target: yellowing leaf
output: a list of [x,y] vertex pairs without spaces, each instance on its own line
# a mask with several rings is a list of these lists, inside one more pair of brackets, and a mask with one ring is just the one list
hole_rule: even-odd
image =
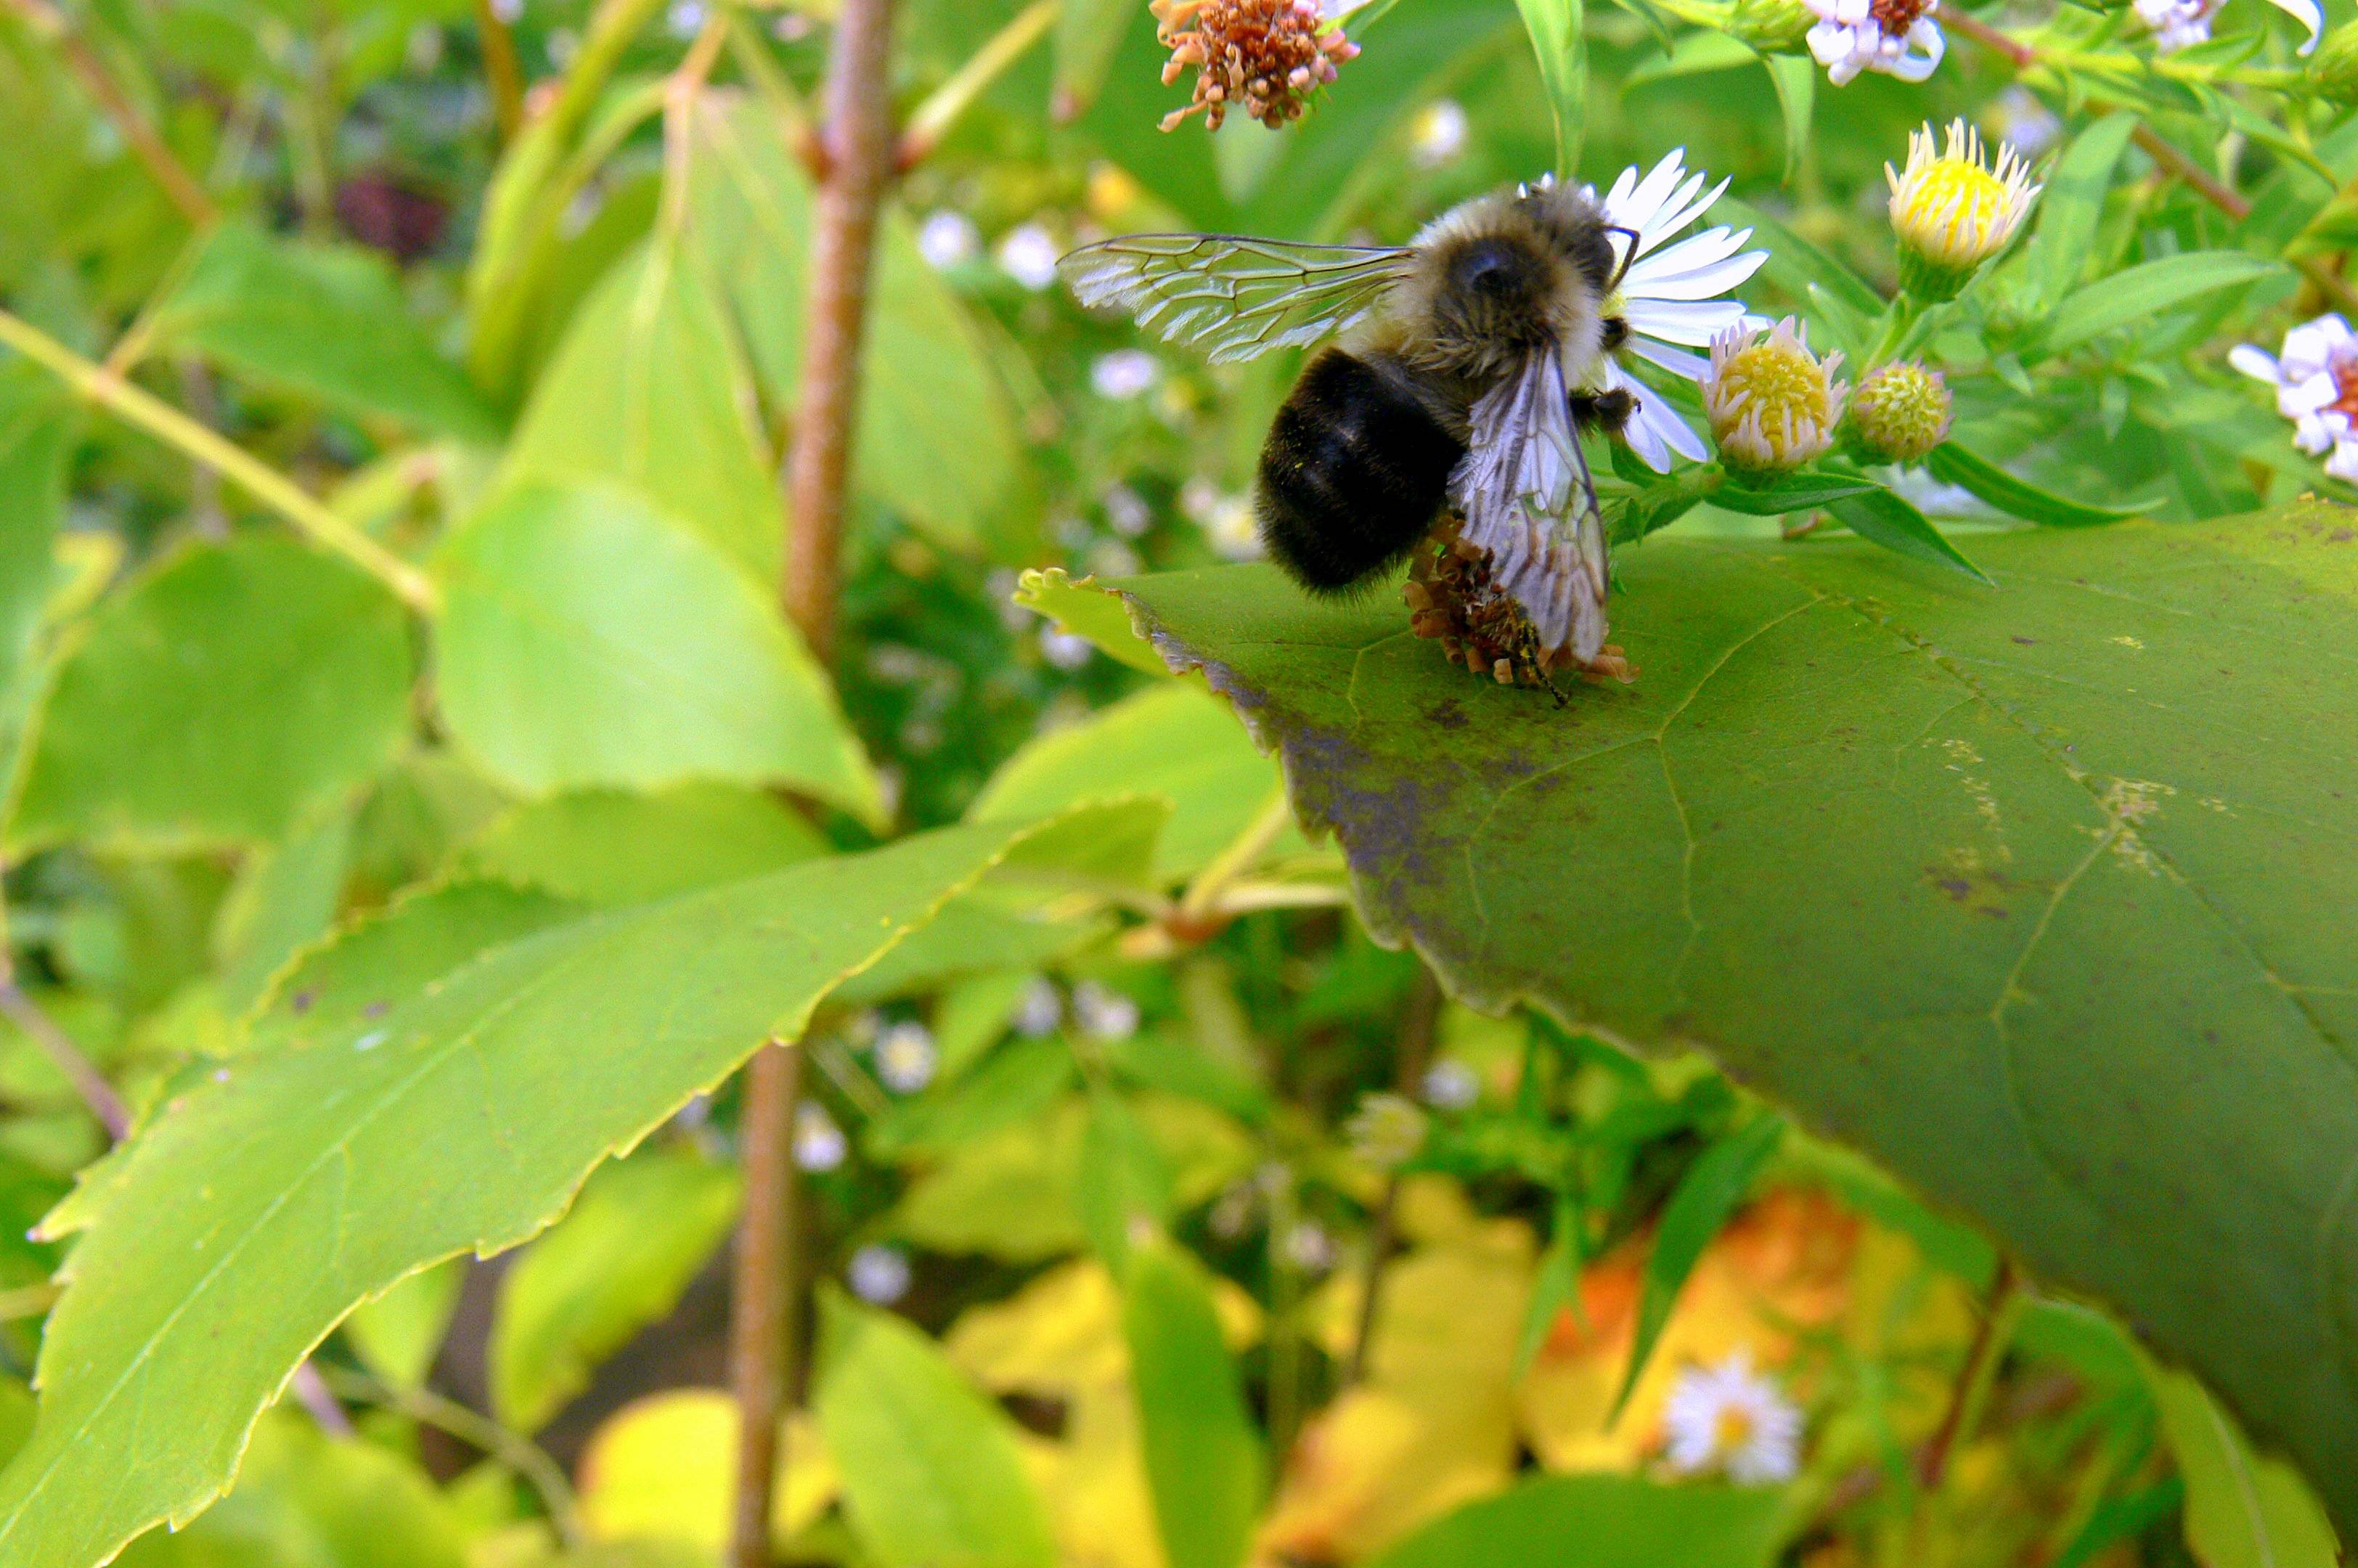
[[[738,1446],[738,1411],[729,1395],[711,1390],[678,1390],[633,1401],[607,1420],[597,1431],[581,1458],[579,1481],[583,1524],[590,1536],[599,1541],[654,1541],[679,1542],[719,1552],[728,1541]],[[788,1423],[779,1465],[782,1485],[773,1503],[773,1540],[783,1541],[817,1519],[838,1496],[840,1477],[810,1418],[797,1411]]]

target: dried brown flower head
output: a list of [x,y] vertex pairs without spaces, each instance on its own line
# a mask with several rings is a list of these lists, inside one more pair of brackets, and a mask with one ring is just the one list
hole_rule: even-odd
[[1309,92],[1336,81],[1338,66],[1356,57],[1359,49],[1338,30],[1323,31],[1328,16],[1320,0],[1151,0],[1160,41],[1173,51],[1163,80],[1171,84],[1190,66],[1198,70],[1192,104],[1165,117],[1161,127],[1168,133],[1197,112],[1204,113],[1207,128],[1217,131],[1229,109],[1236,106],[1274,129],[1302,116]]
[[1583,664],[1569,644],[1545,648],[1518,602],[1494,585],[1485,553],[1460,538],[1461,521],[1450,514],[1412,558],[1410,579],[1402,587],[1414,634],[1439,642],[1449,660],[1501,684],[1547,687],[1562,703],[1563,696],[1550,677],[1554,671],[1571,671],[1594,683],[1610,679],[1628,685],[1638,676],[1617,645],[1606,643],[1595,659]]

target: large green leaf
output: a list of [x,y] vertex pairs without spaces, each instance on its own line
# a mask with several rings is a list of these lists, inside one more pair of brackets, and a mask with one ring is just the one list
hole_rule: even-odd
[[61,668],[43,718],[11,838],[23,848],[73,836],[158,846],[276,840],[310,810],[379,772],[406,731],[412,660],[402,606],[379,584],[339,560],[277,535],[255,535],[179,551],[103,605]]
[[[594,1165],[719,1082],[766,1038],[796,1035],[818,1000],[1003,856],[1028,852],[1027,830],[972,826],[916,838],[867,855],[810,861],[769,876],[545,928],[428,973],[403,972],[379,943],[370,968],[386,989],[300,1047],[241,1059],[160,1108],[135,1140],[95,1172],[48,1222],[55,1232],[81,1231],[42,1347],[40,1420],[31,1442],[0,1477],[0,1559],[15,1568],[91,1568],[154,1522],[190,1519],[228,1485],[254,1420],[302,1357],[353,1303],[464,1249],[487,1254],[523,1240],[555,1217]],[[418,921],[414,900],[383,927]]]
[[1239,732],[1217,701],[1184,684],[1163,682],[1145,689],[1076,725],[1055,730],[1030,743],[1001,768],[968,811],[976,820],[1019,819],[1062,808],[1081,800],[1144,794],[1170,799],[1174,813],[1162,837],[1155,860],[1156,880],[1166,883],[1191,877],[1239,836],[1269,807],[1279,784],[1276,769]]
[[507,474],[559,481],[609,480],[636,490],[766,584],[775,579],[784,512],[767,443],[754,425],[752,382],[716,297],[686,244],[661,232],[611,271],[579,311],[525,410],[507,456]]
[[234,222],[214,232],[184,279],[154,318],[154,344],[201,353],[235,371],[308,395],[348,414],[389,416],[421,430],[481,441],[496,440],[500,425],[455,363],[441,357],[409,312],[385,259],[362,250],[282,241]]
[[1202,1267],[1184,1249],[1160,1239],[1131,1248],[1124,1275],[1123,1328],[1130,1357],[1145,1465],[1166,1558],[1174,1568],[1236,1568],[1245,1561],[1260,1500],[1262,1464],[1260,1445]]
[[734,1171],[685,1149],[651,1149],[598,1172],[565,1219],[534,1244],[503,1280],[489,1356],[493,1409],[504,1423],[522,1431],[536,1431],[587,1386],[597,1366],[641,1328],[665,1315],[727,1234],[738,1212],[740,1184]]
[[438,561],[448,590],[439,646],[439,695],[453,734],[497,778],[528,793],[601,785],[652,788],[699,778],[794,784],[874,822],[883,815],[878,784],[817,663],[763,589],[716,550],[622,489],[525,483],[502,492],[449,542]]
[[1774,1558],[1779,1537],[1779,1495],[1774,1491],[1695,1485],[1665,1486],[1628,1476],[1553,1476],[1524,1484],[1501,1497],[1469,1505],[1419,1532],[1378,1560],[1379,1568],[1765,1568]]
[[809,824],[773,795],[737,784],[689,784],[648,795],[611,790],[585,791],[524,804],[499,819],[464,850],[463,860],[473,871],[548,889],[561,896],[594,903],[622,903],[663,897],[769,871],[826,852],[827,845]]
[[2022,531],[1975,541],[1996,591],[1852,545],[1661,536],[1623,555],[1614,633],[1643,673],[1632,687],[1577,688],[1569,706],[1468,677],[1405,630],[1394,602],[1311,603],[1264,566],[1182,573],[1124,584],[1142,630],[1233,697],[1263,743],[1281,750],[1298,810],[1337,831],[1371,930],[1420,949],[1457,995],[1488,1009],[1528,998],[1570,1022],[1643,1044],[1698,1044],[1820,1132],[1865,1148],[1931,1197],[1977,1215],[2041,1276],[2119,1304],[2162,1352],[2193,1363],[2266,1441],[2292,1450],[2349,1534],[2358,1519],[2358,1215],[2347,1200],[2358,1142],[2350,1054],[2358,1036],[2357,839],[2358,517],[2317,503],[2201,525]]
[[829,1452],[841,1472],[850,1519],[869,1555],[883,1568],[1047,1568],[1056,1561],[1045,1509],[1024,1476],[1012,1422],[968,1383],[932,1341],[905,1322],[830,1293],[824,1300],[824,1361],[814,1405]]
[[[1025,481],[1024,445],[1010,399],[963,308],[918,251],[911,225],[896,210],[882,217],[863,377],[854,477],[860,487],[948,542],[971,546],[1002,516]],[[809,178],[783,136],[780,120],[759,105],[714,99],[699,108],[696,120],[694,228],[719,287],[741,325],[764,392],[777,406],[792,406],[799,371],[806,239],[812,229]]]

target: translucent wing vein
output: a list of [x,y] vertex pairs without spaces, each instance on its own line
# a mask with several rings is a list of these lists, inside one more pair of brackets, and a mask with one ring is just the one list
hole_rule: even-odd
[[1058,269],[1084,306],[1127,309],[1142,328],[1171,342],[1200,350],[1215,363],[1245,361],[1279,348],[1304,346],[1347,329],[1366,316],[1407,271],[1413,253],[1406,249],[1298,243],[1240,236],[1183,233],[1126,236],[1087,246],[1065,257]]

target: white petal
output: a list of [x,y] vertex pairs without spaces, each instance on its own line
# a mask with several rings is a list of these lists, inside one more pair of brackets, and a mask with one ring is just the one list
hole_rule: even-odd
[[1650,249],[1661,243],[1697,220],[1725,193],[1730,181],[1726,179],[1697,197],[1704,178],[1699,174],[1683,186],[1664,212],[1658,215],[1646,248]]
[[1623,438],[1634,452],[1657,473],[1668,473],[1671,466],[1669,452],[1660,436],[1653,427],[1650,413],[1657,398],[1650,390],[1636,383],[1608,361],[1606,378],[1609,386],[1628,388],[1638,399],[1637,410],[1623,428]]
[[1696,300],[1728,292],[1747,280],[1768,259],[1766,250],[1756,250],[1716,261],[1696,268],[1647,277],[1633,284],[1626,283],[1622,291],[1625,299],[1651,298],[1676,300]]
[[1848,57],[1849,50],[1849,28],[1831,21],[1823,21],[1809,29],[1805,42],[1820,64],[1831,67]]
[[1627,276],[1631,282],[1705,266],[1736,253],[1749,237],[1752,230],[1720,225],[1673,243],[1633,264]]
[[2230,365],[2246,375],[2273,384],[2278,381],[2278,361],[2255,345],[2241,344],[2231,350],[2228,356]]
[[2268,0],[2272,4],[2304,25],[2308,31],[2308,38],[2297,52],[2307,56],[2318,47],[2323,24],[2322,11],[2316,0]]
[[[1621,202],[1608,204],[1608,215],[1612,221],[1646,233],[1666,198],[1676,186],[1683,172],[1683,147],[1669,153],[1650,169]],[[1641,238],[1639,250],[1647,249]]]
[[2320,371],[2298,382],[2280,387],[2278,401],[2279,411],[2288,417],[2296,417],[2327,408],[2339,400],[2340,391],[2336,377],[2330,372]]
[[1647,361],[1690,380],[1700,381],[1709,364],[1709,359],[1644,338],[1632,336],[1628,344],[1628,351]]
[[1746,312],[1739,302],[1725,300],[1686,302],[1645,300],[1629,302],[1624,313],[1634,332],[1688,346],[1707,346],[1714,335],[1741,321]]
[[1647,417],[1653,431],[1674,451],[1692,461],[1705,461],[1710,452],[1704,441],[1679,412],[1659,396],[1649,396],[1641,408],[1641,416]]
[[2358,441],[2346,440],[2336,443],[2331,459],[2325,464],[2325,470],[2330,476],[2346,481],[2358,481]]

